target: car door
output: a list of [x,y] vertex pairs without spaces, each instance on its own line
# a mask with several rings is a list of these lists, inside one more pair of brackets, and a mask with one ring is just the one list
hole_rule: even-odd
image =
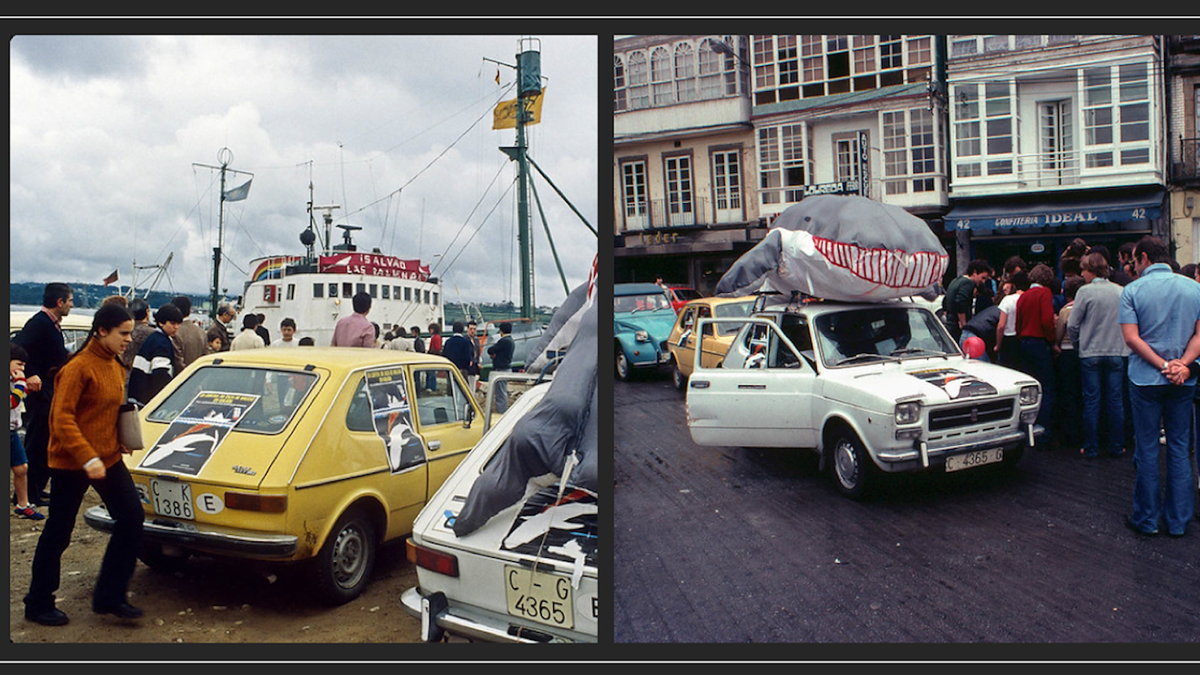
[[421,436],[425,439],[428,462],[429,495],[440,486],[482,436],[483,416],[457,370],[445,365],[417,365],[412,367],[416,425]]
[[[792,342],[772,321],[765,319],[746,319],[721,367],[706,367],[698,358],[686,392],[688,426],[694,442],[701,445],[763,447],[816,447],[812,399],[817,386],[816,373]],[[712,319],[699,321],[699,331],[703,339],[704,325],[711,323]]]

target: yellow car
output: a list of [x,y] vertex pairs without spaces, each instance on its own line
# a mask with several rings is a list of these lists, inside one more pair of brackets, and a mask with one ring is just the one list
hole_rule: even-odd
[[[423,353],[357,348],[296,347],[242,350],[204,355],[178,375],[141,411],[144,446],[126,458],[146,513],[141,560],[153,569],[174,570],[192,553],[281,562],[302,562],[309,567],[316,595],[334,605],[358,597],[370,579],[379,544],[408,536],[417,513],[479,440],[483,430],[481,411],[458,371],[447,358]],[[111,532],[113,522],[103,505],[85,511],[85,521],[98,530]]]
[[[696,338],[693,329],[700,318],[736,318],[749,316],[756,296],[736,297],[706,297],[689,301],[679,310],[677,319],[665,346],[670,352],[673,365],[672,374],[674,386],[682,392],[694,368]],[[701,359],[704,367],[716,367],[724,357],[741,324],[731,324],[717,323],[718,334],[710,338],[713,323],[708,325]]]
[[[69,353],[73,353],[82,344],[91,328],[93,318],[90,314],[82,314],[77,310],[62,318],[61,325],[65,344]],[[32,311],[10,311],[10,340],[18,334],[26,323],[36,312]]]

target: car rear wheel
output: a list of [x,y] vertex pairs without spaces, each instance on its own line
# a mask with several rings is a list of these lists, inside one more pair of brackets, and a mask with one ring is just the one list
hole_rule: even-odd
[[312,562],[313,579],[320,597],[329,604],[338,605],[346,603],[361,594],[369,581],[377,553],[376,532],[369,518],[361,510],[353,509],[343,515],[330,533],[318,555]]
[[618,348],[615,355],[615,364],[616,376],[622,381],[629,381],[631,378],[631,367],[627,358],[622,349]]
[[877,470],[869,454],[854,432],[848,429],[842,429],[835,433],[831,451],[832,471],[836,486],[842,494],[856,500],[866,497],[876,481]]
[[154,571],[171,574],[181,570],[191,555],[185,550],[181,549],[168,553],[161,544],[149,542],[142,542],[137,558]]

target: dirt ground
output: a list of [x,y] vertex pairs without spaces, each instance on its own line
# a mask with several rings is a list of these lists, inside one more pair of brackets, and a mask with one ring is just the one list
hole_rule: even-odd
[[322,606],[310,598],[301,569],[283,566],[265,567],[238,561],[193,556],[179,573],[169,574],[154,571],[139,562],[130,585],[130,602],[146,611],[144,618],[127,622],[108,615],[95,615],[91,610],[91,594],[109,536],[90,527],[83,521],[82,511],[100,501],[95,491],[89,491],[76,524],[71,545],[64,554],[57,606],[71,618],[68,625],[48,628],[24,619],[22,599],[29,586],[31,562],[44,521],[35,522],[10,515],[10,637],[12,643],[392,643],[419,642],[419,622],[401,609],[400,593],[416,584],[416,574],[401,544],[382,547],[371,584],[360,598],[339,607]]

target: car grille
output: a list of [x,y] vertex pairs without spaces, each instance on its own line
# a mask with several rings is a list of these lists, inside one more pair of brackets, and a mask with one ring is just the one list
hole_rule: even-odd
[[929,412],[929,430],[933,432],[972,426],[994,424],[1012,419],[1015,403],[1013,399],[996,400],[936,409]]

